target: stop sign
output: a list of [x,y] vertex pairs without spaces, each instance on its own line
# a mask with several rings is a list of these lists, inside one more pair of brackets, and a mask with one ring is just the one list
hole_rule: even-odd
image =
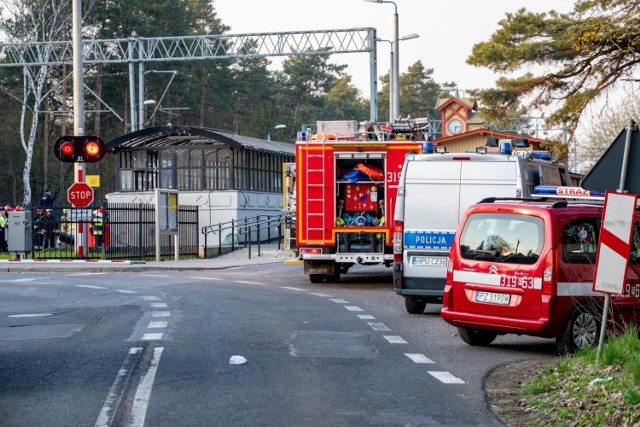
[[93,188],[84,182],[77,182],[70,186],[67,192],[68,200],[73,206],[78,207],[86,207],[90,205],[93,201],[94,197]]

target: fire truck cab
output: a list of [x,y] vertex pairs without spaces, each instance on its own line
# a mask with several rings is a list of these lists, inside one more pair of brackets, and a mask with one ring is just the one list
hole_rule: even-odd
[[370,122],[358,123],[354,121],[317,122],[317,133],[310,135],[302,134],[296,143],[296,243],[306,272],[312,283],[336,281],[355,264],[370,265],[382,264],[389,266],[393,263],[392,220],[398,186],[405,157],[408,153],[420,153],[427,138],[424,127],[417,122],[378,126]]

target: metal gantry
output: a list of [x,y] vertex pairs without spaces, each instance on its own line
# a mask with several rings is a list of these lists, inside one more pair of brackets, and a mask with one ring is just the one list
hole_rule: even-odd
[[[82,63],[87,65],[129,63],[130,88],[134,88],[134,64],[138,64],[138,81],[142,81],[145,63],[152,62],[247,58],[274,56],[311,55],[322,55],[369,52],[370,58],[370,115],[372,121],[377,121],[377,85],[376,30],[372,28],[356,28],[350,29],[238,34],[162,37],[144,37],[123,39],[89,40],[82,40]],[[0,67],[17,66],[51,66],[73,63],[73,46],[71,41],[51,41],[30,43],[0,43]],[[137,103],[134,98],[134,90],[130,91],[132,109],[137,104],[139,118],[143,108],[143,88],[139,87]]]

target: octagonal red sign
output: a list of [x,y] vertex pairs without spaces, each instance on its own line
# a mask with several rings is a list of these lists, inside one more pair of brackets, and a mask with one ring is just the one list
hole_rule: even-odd
[[94,195],[93,188],[84,182],[76,182],[70,186],[67,192],[68,200],[73,206],[78,207],[87,207],[92,203],[94,199]]

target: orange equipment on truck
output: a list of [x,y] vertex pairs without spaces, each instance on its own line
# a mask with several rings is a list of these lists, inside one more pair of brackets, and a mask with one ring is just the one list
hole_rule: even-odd
[[355,121],[324,121],[317,124],[317,132],[313,135],[302,135],[296,143],[296,243],[304,265],[304,271],[313,283],[338,281],[341,273],[345,273],[355,264],[377,265],[382,264],[388,267],[393,264],[393,226],[392,221],[399,180],[405,156],[410,153],[420,153],[427,138],[423,128],[407,126],[411,130],[404,134],[397,133],[391,136],[369,122],[359,124]]

